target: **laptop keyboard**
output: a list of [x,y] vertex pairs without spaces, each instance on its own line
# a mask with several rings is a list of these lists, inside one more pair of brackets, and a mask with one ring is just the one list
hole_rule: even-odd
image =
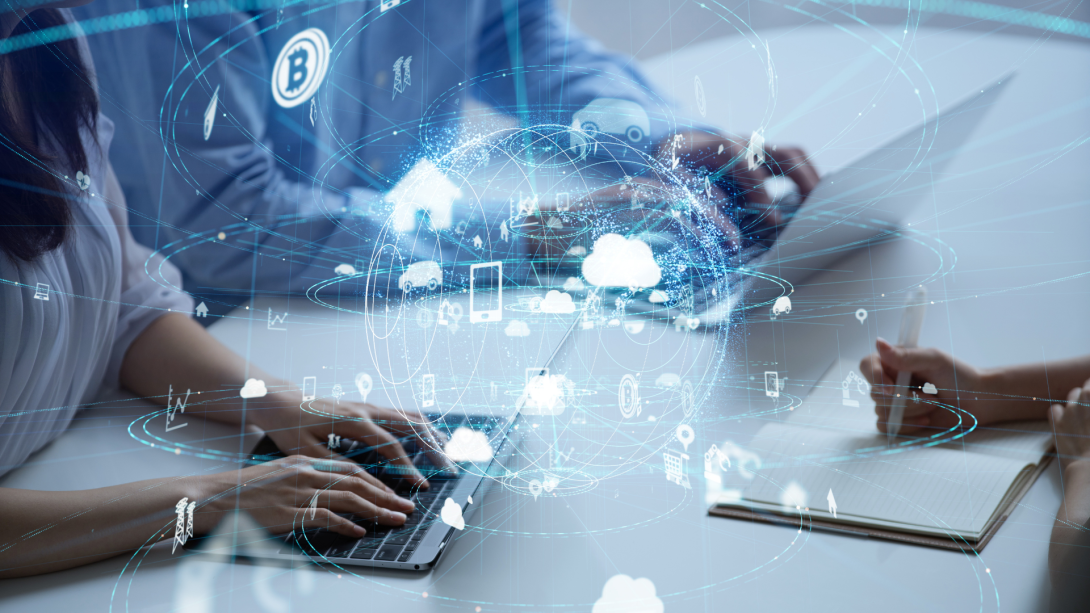
[[[363,526],[369,532],[361,538],[347,537],[324,529],[288,534],[279,553],[289,553],[300,550],[321,555],[327,558],[344,558],[390,562],[405,562],[409,560],[431,528],[438,525],[439,529],[448,530],[448,526],[439,519],[441,509],[447,497],[452,494],[464,473],[460,471],[455,475],[440,470],[431,463],[426,454],[410,441],[405,439],[402,443],[417,469],[429,480],[429,490],[412,490],[401,477],[405,470],[398,466],[390,466],[387,460],[372,449],[347,454],[403,497],[408,497],[416,507],[403,526],[385,526],[347,514],[341,514]],[[428,416],[447,434],[459,427],[470,427],[491,435],[500,423],[499,419],[486,416],[449,416],[440,421],[436,416]]]

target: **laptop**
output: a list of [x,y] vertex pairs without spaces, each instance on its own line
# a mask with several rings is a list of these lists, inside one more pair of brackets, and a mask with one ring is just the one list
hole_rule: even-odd
[[731,291],[722,291],[723,283],[704,284],[719,291],[694,287],[694,293],[686,307],[632,302],[627,312],[675,318],[682,316],[699,320],[700,324],[713,324],[727,320],[738,303],[744,299],[752,302],[757,285],[764,279],[772,292],[770,300],[787,293],[816,273],[828,269],[838,260],[863,247],[897,237],[903,220],[920,201],[927,196],[936,176],[954,159],[1012,79],[1012,74],[878,147],[837,171],[824,176],[810,195],[800,205],[797,193],[787,193],[778,202],[789,219],[774,241],[759,242],[742,250],[726,268],[735,270],[744,267],[746,274],[730,273],[725,282]]
[[[442,521],[442,510],[448,498],[459,505],[464,519],[469,519],[480,505],[480,498],[487,483],[496,483],[512,476],[507,468],[519,439],[522,413],[516,408],[510,415],[448,413],[426,415],[449,439],[461,428],[485,435],[493,452],[490,462],[461,463],[455,473],[440,469],[431,462],[422,446],[408,436],[399,440],[416,467],[430,483],[428,490],[413,489],[403,478],[406,468],[395,465],[373,448],[361,446],[337,450],[343,455],[355,461],[402,496],[414,502],[416,508],[403,526],[385,526],[344,514],[366,528],[367,534],[360,538],[347,537],[324,529],[300,531],[278,537],[278,547],[245,552],[247,556],[289,561],[305,554],[311,561],[348,566],[361,566],[420,571],[428,570],[436,565],[458,530]],[[573,335],[577,319],[563,322],[544,342],[545,360],[530,360],[540,366],[526,370],[526,376],[546,375]],[[267,435],[257,445],[251,453],[254,460],[269,461],[285,455]],[[466,364],[475,374],[489,369],[489,364]],[[466,406],[482,405],[475,400],[462,397],[458,401]],[[200,539],[193,539],[193,549],[200,549]],[[510,360],[497,355],[497,360]]]

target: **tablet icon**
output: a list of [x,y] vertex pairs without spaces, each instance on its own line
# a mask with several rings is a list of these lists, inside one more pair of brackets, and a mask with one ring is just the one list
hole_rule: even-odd
[[470,323],[500,321],[502,317],[502,261],[470,265]]

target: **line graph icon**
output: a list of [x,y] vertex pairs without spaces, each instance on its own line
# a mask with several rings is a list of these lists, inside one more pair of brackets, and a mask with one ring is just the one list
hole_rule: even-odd
[[171,425],[174,421],[179,413],[184,413],[191,392],[188,388],[184,401],[181,397],[176,399],[172,402],[172,385],[168,387],[167,415],[167,419],[165,431],[170,432],[187,426],[188,422],[173,426]]
[[281,315],[275,315],[273,311],[269,307],[268,312],[268,322],[267,326],[269,330],[286,331],[286,317],[290,314],[286,312]]

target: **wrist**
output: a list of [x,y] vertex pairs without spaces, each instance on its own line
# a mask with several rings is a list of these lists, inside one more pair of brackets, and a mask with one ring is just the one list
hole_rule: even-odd
[[1048,418],[1049,401],[1043,396],[1038,396],[1023,383],[1011,368],[996,368],[981,371],[981,390],[986,395],[980,399],[996,407],[994,411],[996,419],[991,421],[1040,420]]

